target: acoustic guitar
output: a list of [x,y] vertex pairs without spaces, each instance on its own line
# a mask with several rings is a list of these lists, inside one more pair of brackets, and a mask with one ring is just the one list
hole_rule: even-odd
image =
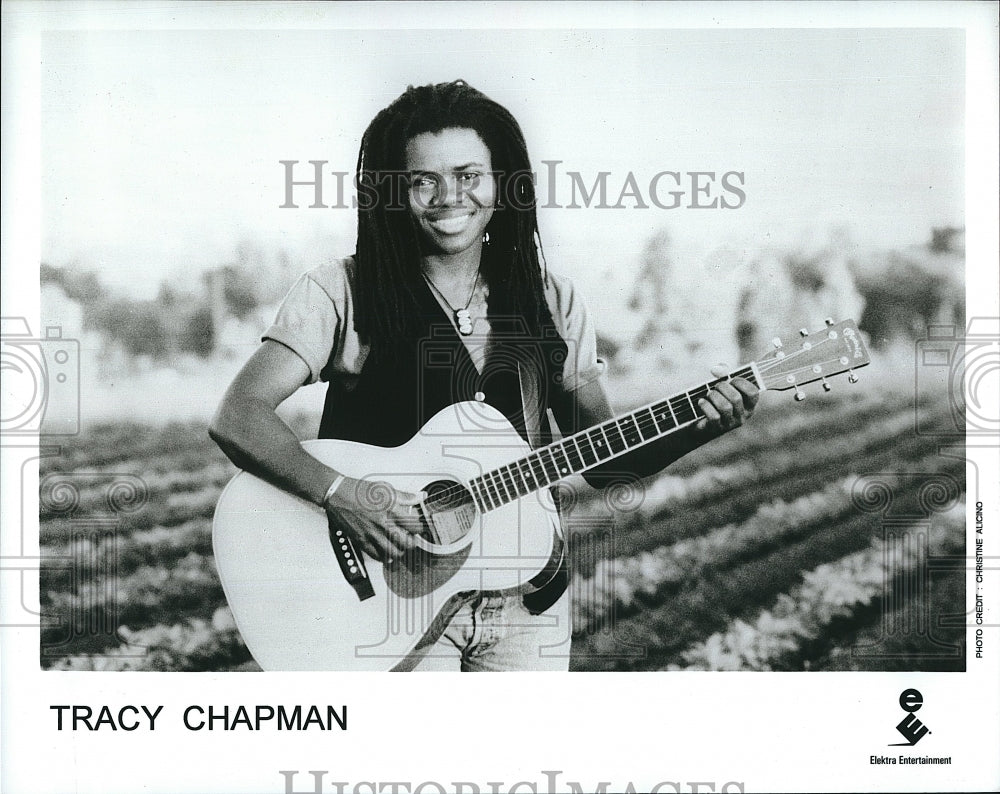
[[[439,412],[407,443],[392,449],[339,440],[311,440],[302,444],[311,455],[345,475],[374,483],[367,491],[373,507],[387,507],[392,489],[427,493],[413,515],[420,528],[412,554],[383,565],[353,547],[349,539],[330,526],[325,511],[246,472],[237,473],[221,494],[212,524],[215,561],[234,619],[254,659],[267,670],[409,670],[421,660],[462,605],[481,592],[529,593],[543,586],[559,568],[566,550],[550,486],[694,423],[701,417],[697,403],[719,378],[536,449],[531,449],[500,412],[484,402],[459,402]],[[827,322],[826,327],[809,335],[804,328],[797,344],[786,348],[775,338],[773,349],[725,378],[742,377],[764,390],[794,390],[797,401],[806,398],[801,386],[818,381],[829,391],[827,378],[846,372],[856,382],[855,370],[871,362],[854,321]]]

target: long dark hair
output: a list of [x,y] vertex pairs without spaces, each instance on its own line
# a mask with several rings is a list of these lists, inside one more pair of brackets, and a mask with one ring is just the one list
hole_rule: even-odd
[[359,193],[358,233],[356,253],[356,329],[363,342],[383,351],[391,350],[402,339],[412,339],[419,331],[416,290],[422,289],[420,234],[408,211],[406,189],[400,178],[405,168],[405,147],[409,139],[422,133],[436,133],[449,128],[472,128],[488,147],[497,181],[497,205],[487,229],[490,242],[483,247],[481,274],[490,288],[489,317],[517,317],[528,335],[538,340],[552,330],[552,319],[544,298],[535,205],[535,192],[527,148],[521,128],[509,111],[460,79],[452,82],[410,88],[374,118],[362,137],[357,166]]

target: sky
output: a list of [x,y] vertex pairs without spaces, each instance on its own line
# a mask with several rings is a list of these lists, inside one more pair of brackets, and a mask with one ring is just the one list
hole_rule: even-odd
[[[886,247],[924,242],[932,226],[964,224],[964,49],[962,31],[926,29],[721,30],[196,30],[54,31],[43,34],[41,75],[42,259],[52,265],[96,268],[115,290],[150,297],[162,278],[195,278],[201,270],[231,261],[240,241],[290,253],[297,270],[352,252],[356,216],[346,208],[310,209],[309,190],[295,189],[299,209],[284,208],[284,160],[300,160],[297,179],[311,176],[309,160],[328,160],[327,192],[335,188],[333,171],[353,172],[360,137],[371,118],[409,85],[463,78],[510,109],[524,129],[543,195],[551,189],[561,207],[540,208],[540,226],[550,265],[594,286],[608,278],[626,285],[653,233],[667,229],[681,258],[697,263],[720,246],[738,252],[774,245],[817,244],[834,228],[844,228],[862,246]],[[661,171],[716,173],[712,197],[719,197],[721,174],[738,171],[745,198],[736,209],[691,209],[690,183],[681,208],[661,209],[649,201],[650,180]],[[612,204],[632,174],[647,207],[570,208],[573,170],[589,188],[604,171]]]

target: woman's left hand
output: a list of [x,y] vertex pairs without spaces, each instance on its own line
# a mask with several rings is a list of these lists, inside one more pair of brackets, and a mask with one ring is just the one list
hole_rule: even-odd
[[[740,426],[752,416],[759,397],[759,389],[743,378],[735,378],[719,383],[708,392],[707,398],[699,399],[698,404],[704,416],[696,424],[698,431],[706,431],[713,435],[719,435]],[[715,378],[725,378],[729,372],[727,367],[721,365],[710,369]]]

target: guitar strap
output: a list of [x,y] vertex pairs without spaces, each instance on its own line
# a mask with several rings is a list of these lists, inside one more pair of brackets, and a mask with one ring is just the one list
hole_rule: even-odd
[[[341,379],[330,380],[318,437],[340,439],[386,447],[400,446],[414,436],[438,411],[454,403],[473,400],[479,392],[485,401],[501,412],[530,446],[537,446],[551,436],[546,415],[550,390],[557,388],[567,347],[549,317],[540,340],[528,338],[524,324],[507,312],[503,286],[491,286],[489,304],[491,332],[482,372],[478,371],[464,343],[422,278],[415,287],[422,332],[418,339],[401,340],[394,350],[372,349],[353,384]],[[562,594],[568,581],[564,565],[550,583],[524,598],[526,608],[535,613],[544,611]]]

